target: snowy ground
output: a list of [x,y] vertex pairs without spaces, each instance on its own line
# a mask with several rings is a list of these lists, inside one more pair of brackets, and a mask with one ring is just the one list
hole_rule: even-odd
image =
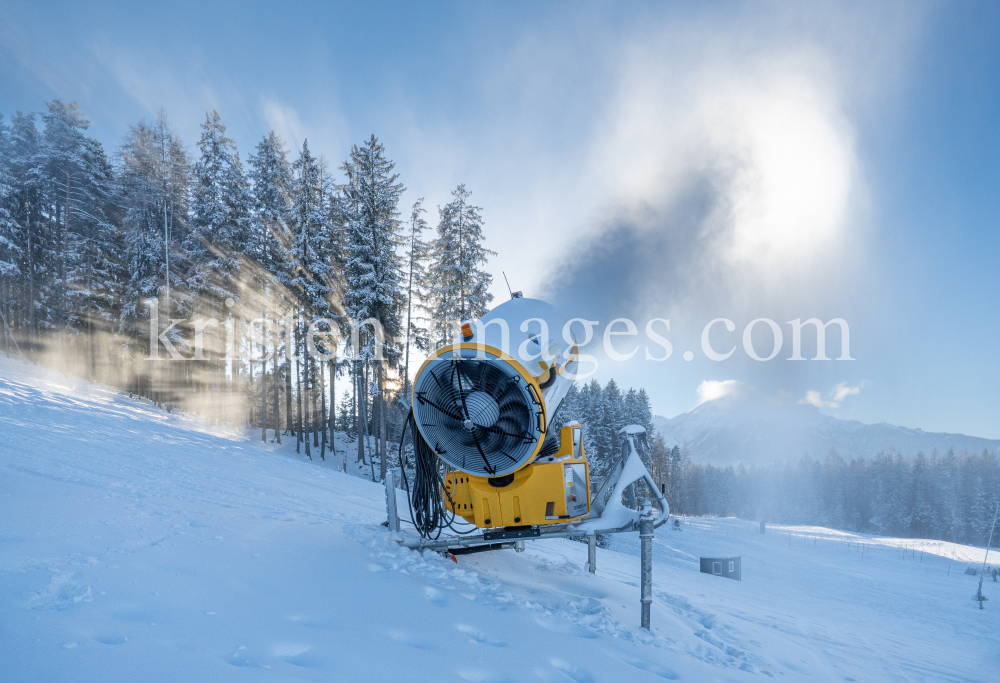
[[[165,414],[146,402],[10,360],[0,360],[0,681],[387,681],[742,681],[776,679],[832,681],[1000,681],[1000,658],[995,635],[1000,624],[1000,584],[985,584],[991,600],[981,612],[972,600],[978,578],[963,574],[966,566],[982,559],[983,550],[929,541],[865,538],[820,528],[771,528],[761,536],[749,522],[730,519],[684,519],[682,533],[660,529],[655,541],[653,631],[639,630],[638,539],[634,534],[615,537],[610,550],[599,550],[597,577],[585,572],[586,545],[560,540],[530,542],[525,554],[503,551],[449,559],[402,549],[386,539],[382,487],[339,471],[343,456],[309,462],[290,445],[261,444],[259,433],[239,436],[188,417]],[[698,556],[743,556],[742,583],[698,573]]]

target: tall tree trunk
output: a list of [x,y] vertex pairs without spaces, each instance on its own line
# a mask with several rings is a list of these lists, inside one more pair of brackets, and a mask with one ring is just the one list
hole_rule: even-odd
[[336,367],[336,361],[334,357],[329,360],[330,384],[331,388],[330,393],[329,430],[329,440],[332,453],[336,456],[335,441],[336,419],[336,393],[335,389]]
[[311,386],[312,380],[308,358],[303,357],[301,361],[301,367],[304,374],[302,381],[303,385],[302,391],[300,395],[300,405],[303,410],[303,437],[305,445],[305,453],[312,459],[311,453],[310,434],[312,427],[312,393]]
[[[296,432],[296,453],[300,452],[300,446],[303,440],[302,390],[301,355],[298,348],[299,336],[298,326],[297,324],[294,336],[295,352],[296,359],[295,363],[296,373]],[[306,452],[309,453],[308,440],[306,443]]]
[[[310,356],[308,360],[310,377],[312,378],[311,385],[312,390],[310,394],[312,415],[311,428],[314,447],[320,447],[321,416],[318,412],[319,395],[320,391],[316,381],[317,373],[317,368],[314,357]],[[322,375],[320,372],[320,378],[322,381]]]
[[[261,339],[262,343],[261,350],[261,376],[260,381],[261,411],[260,420],[262,432],[262,442],[266,442],[267,420],[266,371],[267,338],[266,333],[267,326],[266,315],[266,310],[263,310],[261,318]],[[252,366],[251,368],[251,378],[252,376]]]
[[281,445],[280,409],[279,392],[279,371],[278,348],[277,338],[275,338],[272,380],[274,404],[274,423],[275,441]]
[[28,335],[30,354],[33,363],[35,359],[35,347],[37,330],[36,327],[35,306],[34,306],[36,294],[35,290],[36,276],[35,270],[33,236],[31,214],[32,208],[30,203],[27,204],[27,233],[29,296],[28,307]]
[[321,407],[318,426],[321,433],[321,459],[325,461],[326,441],[326,393],[325,370],[321,362],[318,367],[320,382],[320,391]]
[[388,463],[387,450],[387,441],[384,386],[383,369],[383,364],[380,360],[376,365],[378,395],[377,399],[379,406],[379,424],[380,446],[380,480],[384,481],[386,476]]
[[365,463],[365,450],[364,437],[368,427],[365,425],[364,404],[364,394],[363,375],[361,371],[361,362],[356,363],[357,370],[355,375],[356,385],[355,392],[356,414],[356,431],[358,443],[358,454],[357,461]]
[[[287,326],[285,326],[285,336],[286,360],[284,373],[285,381],[286,426],[285,434],[294,434],[293,425],[292,402],[292,388],[291,379],[292,363],[286,350],[293,345],[292,340],[289,335]],[[294,357],[294,349],[291,355]]]

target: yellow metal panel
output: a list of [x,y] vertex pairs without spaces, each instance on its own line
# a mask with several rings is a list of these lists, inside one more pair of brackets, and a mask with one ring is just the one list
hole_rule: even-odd
[[566,465],[584,464],[588,513],[590,508],[589,467],[581,441],[578,454],[574,456],[573,430],[581,425],[570,425],[560,429],[560,448],[554,455],[537,460],[513,474],[514,480],[506,487],[493,487],[486,477],[471,476],[462,472],[448,473],[444,495],[447,508],[478,527],[520,526],[564,523],[584,518],[586,513],[569,518],[567,511],[567,487],[573,484],[566,481]]

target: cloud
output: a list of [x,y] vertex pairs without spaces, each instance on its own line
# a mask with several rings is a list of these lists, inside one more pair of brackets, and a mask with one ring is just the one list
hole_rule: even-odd
[[805,398],[801,399],[798,403],[812,405],[818,408],[828,407],[835,407],[839,404],[835,403],[829,404],[822,399],[819,391],[809,390],[806,394]]
[[832,408],[837,408],[846,397],[859,394],[862,387],[863,383],[856,386],[848,386],[846,382],[841,382],[834,386],[828,393],[828,400],[824,400],[819,391],[811,390],[807,391],[805,397],[799,400],[798,403],[812,405],[821,408],[827,407]]
[[862,386],[864,386],[860,384],[854,387],[848,386],[846,382],[841,382],[835,386],[831,392],[832,401],[841,402],[845,397],[859,394]]
[[264,117],[269,127],[278,135],[294,150],[301,149],[303,139],[305,139],[304,127],[297,111],[292,107],[267,97],[261,97],[261,104]]
[[[687,60],[660,46],[679,43],[669,31],[650,42],[630,47],[614,101],[578,180],[595,188],[590,224],[580,230],[550,287],[553,299],[578,303],[577,289],[586,292],[589,306],[613,316],[642,314],[641,307],[673,312],[724,306],[730,311],[761,305],[761,293],[780,300],[803,297],[839,266],[849,244],[858,197],[864,194],[854,128],[845,112],[849,100],[836,76],[832,57],[821,49],[783,41],[747,50],[723,29]],[[619,281],[600,295],[587,285],[595,268]]]
[[731,395],[738,395],[743,393],[749,389],[746,385],[736,380],[725,380],[721,381],[709,380],[705,380],[697,387],[698,405],[705,402]]

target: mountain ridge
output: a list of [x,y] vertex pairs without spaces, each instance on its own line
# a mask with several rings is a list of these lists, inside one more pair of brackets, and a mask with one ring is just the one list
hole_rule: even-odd
[[700,403],[692,409],[673,418],[656,415],[652,421],[658,433],[663,436],[668,447],[688,445],[691,462],[716,465],[765,465],[798,460],[805,456],[822,460],[833,450],[846,459],[861,457],[869,458],[891,448],[905,455],[930,454],[936,449],[942,455],[951,447],[956,451],[980,452],[984,450],[1000,450],[1000,441],[961,434],[928,432],[884,423],[866,424],[856,420],[846,420],[824,414],[814,405],[770,402],[748,389]]

